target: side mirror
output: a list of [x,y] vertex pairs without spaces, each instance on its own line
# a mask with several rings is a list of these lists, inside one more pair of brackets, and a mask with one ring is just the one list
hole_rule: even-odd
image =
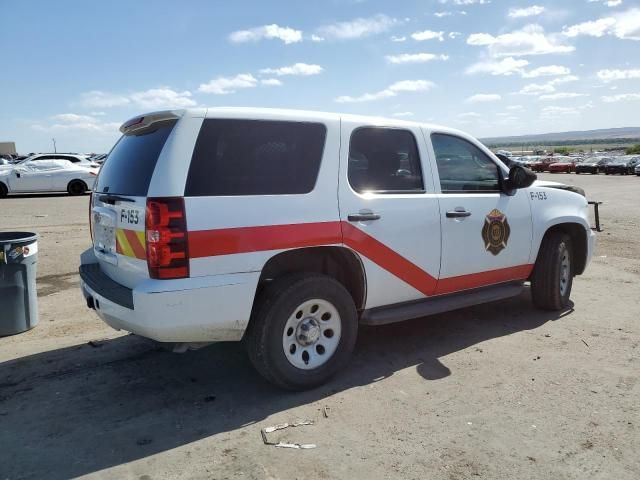
[[505,192],[512,195],[517,189],[526,188],[532,185],[537,178],[537,176],[533,171],[519,165],[515,165],[510,168],[508,177],[503,182]]

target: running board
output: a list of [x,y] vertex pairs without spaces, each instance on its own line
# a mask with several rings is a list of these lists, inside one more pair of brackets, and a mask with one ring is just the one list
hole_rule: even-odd
[[388,306],[372,308],[364,311],[361,316],[360,323],[366,325],[383,325],[422,317],[505,299],[519,295],[524,289],[523,283],[509,283],[474,289],[452,294],[427,298],[423,300],[401,303]]

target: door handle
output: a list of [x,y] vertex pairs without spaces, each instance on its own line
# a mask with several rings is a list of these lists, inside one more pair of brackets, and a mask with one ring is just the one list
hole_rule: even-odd
[[347,218],[349,222],[366,221],[378,220],[382,217],[378,214],[372,213],[359,213],[357,214],[349,214]]
[[471,216],[471,212],[464,210],[460,210],[456,209],[456,210],[446,212],[446,217],[449,218],[458,218],[467,217]]

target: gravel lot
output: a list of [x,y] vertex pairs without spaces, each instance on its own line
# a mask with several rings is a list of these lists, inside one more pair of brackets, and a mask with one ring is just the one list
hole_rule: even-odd
[[[40,326],[27,333],[0,339],[0,479],[63,479],[74,477],[157,479],[168,478],[281,478],[526,479],[640,479],[640,325],[640,207],[640,178],[557,174],[542,177],[582,186],[591,198],[605,202],[600,212],[604,226],[591,266],[574,284],[572,309],[558,314],[533,310],[528,296],[390,326],[361,329],[356,354],[350,367],[329,385],[310,392],[287,394],[267,384],[252,370],[239,344],[220,344],[182,355],[165,352],[149,341],[110,329],[86,308],[78,288],[78,254],[89,245],[87,197],[25,196],[0,200],[0,229],[40,232],[39,283]],[[318,444],[314,450],[292,450],[263,445],[260,428],[299,419],[315,420],[315,424],[273,433],[273,439]]]

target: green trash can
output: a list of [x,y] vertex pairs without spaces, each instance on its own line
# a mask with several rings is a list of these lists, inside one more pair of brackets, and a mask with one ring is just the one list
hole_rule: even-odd
[[37,234],[29,232],[0,232],[0,337],[20,333],[35,327],[38,322],[36,279],[37,253]]

